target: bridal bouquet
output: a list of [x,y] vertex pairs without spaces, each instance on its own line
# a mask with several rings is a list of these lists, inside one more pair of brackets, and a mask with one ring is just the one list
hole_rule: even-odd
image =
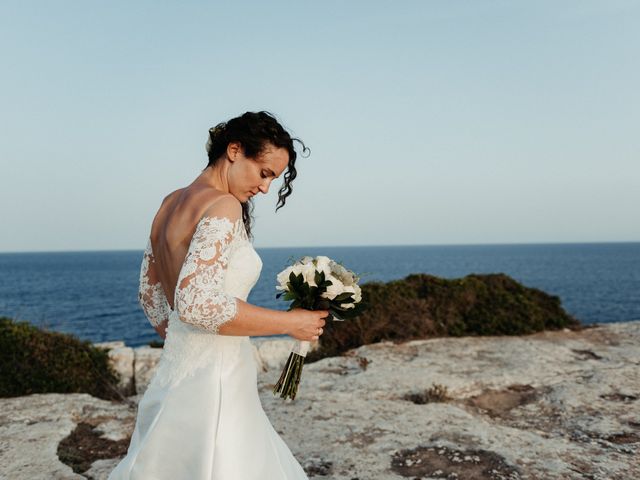
[[[281,291],[275,296],[292,302],[288,309],[301,308],[312,310],[326,310],[330,311],[328,319],[339,320],[351,319],[360,314],[363,308],[361,290],[358,284],[359,278],[352,272],[333,260],[325,256],[311,257],[305,256],[278,274],[276,289]],[[290,355],[279,379],[274,388],[273,393],[278,394],[283,398],[295,398],[300,380],[304,359],[309,349],[310,341],[298,341]]]

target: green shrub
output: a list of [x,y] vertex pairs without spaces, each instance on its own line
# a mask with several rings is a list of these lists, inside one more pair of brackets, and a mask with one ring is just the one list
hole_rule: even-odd
[[559,297],[547,294],[540,290],[526,287],[504,274],[472,274],[460,279],[444,279],[424,274],[411,274],[404,279],[385,283],[373,282],[362,285],[363,299],[368,305],[368,309],[353,321],[327,322],[318,349],[307,354],[307,361],[312,362],[328,356],[334,356],[353,348],[386,340],[397,342],[432,337],[474,335],[517,335],[528,334],[548,329],[577,328],[581,324],[562,309]]
[[91,342],[78,340],[75,336],[42,330],[25,322],[17,322],[5,317],[0,317],[0,397],[12,397],[40,393],[87,393],[103,399],[115,399],[120,398],[115,389],[119,378],[109,364],[107,351],[93,346]]

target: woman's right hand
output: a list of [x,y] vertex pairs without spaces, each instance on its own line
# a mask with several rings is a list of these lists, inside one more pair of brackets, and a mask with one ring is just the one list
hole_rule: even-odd
[[325,319],[329,314],[329,310],[309,310],[296,308],[288,312],[290,319],[290,328],[289,335],[299,340],[306,341],[313,341],[318,340],[319,336],[323,333],[323,327],[326,323]]

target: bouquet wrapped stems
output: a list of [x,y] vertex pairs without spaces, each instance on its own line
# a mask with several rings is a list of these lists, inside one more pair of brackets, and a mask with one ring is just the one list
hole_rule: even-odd
[[[278,274],[278,285],[276,289],[281,291],[276,298],[283,296],[284,300],[292,301],[288,309],[300,308],[311,310],[325,310],[329,312],[326,320],[341,320],[355,318],[363,309],[361,290],[357,283],[359,279],[354,273],[327,257],[319,256],[315,258],[306,256]],[[278,395],[282,398],[294,400],[299,386],[304,362],[310,347],[310,341],[297,341],[288,358],[282,373],[273,390],[274,395]]]
[[290,354],[279,379],[274,388],[273,392],[276,396],[279,394],[281,398],[294,400],[297,392],[300,381],[305,358],[310,346],[310,342],[306,341],[298,341]]

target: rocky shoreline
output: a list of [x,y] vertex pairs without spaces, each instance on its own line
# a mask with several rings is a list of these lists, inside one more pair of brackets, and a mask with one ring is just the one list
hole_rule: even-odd
[[[395,344],[389,342],[367,345],[305,366],[301,389],[295,402],[284,402],[270,393],[288,353],[289,340],[256,341],[256,358],[261,369],[258,386],[265,411],[312,479],[360,480],[381,479],[576,479],[609,480],[640,478],[640,321],[604,325],[576,331],[566,329],[521,336],[446,337]],[[0,399],[0,479],[105,479],[125,449],[134,424],[136,404],[149,381],[161,350],[148,347],[129,349],[123,345],[112,345],[111,360],[120,372],[127,372],[119,388],[132,394],[123,402],[109,402],[84,394],[42,394]]]

